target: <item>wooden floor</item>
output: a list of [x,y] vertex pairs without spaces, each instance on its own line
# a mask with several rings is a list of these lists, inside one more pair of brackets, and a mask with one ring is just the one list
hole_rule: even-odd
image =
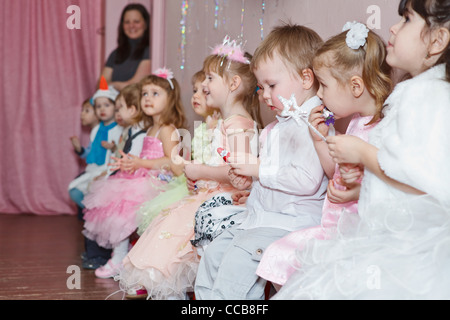
[[[83,224],[74,216],[0,215],[0,300],[103,300],[107,298],[111,300],[119,300],[123,298],[122,293],[118,293],[108,298],[109,295],[119,290],[118,283],[111,279],[97,279],[92,270],[84,270],[81,266],[81,254],[84,250],[84,241],[81,232]],[[72,288],[79,283],[80,289]]]

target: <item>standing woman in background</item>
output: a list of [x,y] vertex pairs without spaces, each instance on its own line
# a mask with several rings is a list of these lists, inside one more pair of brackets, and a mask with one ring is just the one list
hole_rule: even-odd
[[151,73],[151,61],[149,43],[150,39],[150,16],[146,8],[140,4],[129,4],[123,10],[118,30],[118,47],[110,55],[102,72],[102,74],[110,85],[119,91],[128,85],[139,82],[143,78]]

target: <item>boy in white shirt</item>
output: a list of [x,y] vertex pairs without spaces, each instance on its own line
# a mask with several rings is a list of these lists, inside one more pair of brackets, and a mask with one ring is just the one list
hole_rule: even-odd
[[284,107],[278,97],[290,98],[294,93],[302,112],[309,114],[311,110],[322,103],[316,95],[318,85],[312,70],[312,62],[315,52],[322,45],[322,39],[312,30],[298,25],[287,25],[275,28],[256,50],[251,67],[257,78],[259,89],[263,90],[263,98],[267,105],[277,113],[277,120],[266,127],[261,136],[267,138],[262,143],[259,158],[245,163],[239,162],[240,155],[230,155],[230,162],[235,174],[249,177],[254,180],[251,192],[247,202],[248,215],[241,225],[226,230],[208,246],[200,262],[195,288],[196,299],[254,300],[263,299],[266,281],[255,274],[256,269],[266,247],[291,231],[311,227],[320,223],[323,202],[328,181],[314,147],[307,124],[297,122],[293,117],[281,117]]

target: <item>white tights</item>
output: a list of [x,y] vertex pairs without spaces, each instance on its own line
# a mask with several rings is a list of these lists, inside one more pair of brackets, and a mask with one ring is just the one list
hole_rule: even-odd
[[112,259],[111,257],[111,262],[115,265],[121,264],[123,259],[125,258],[128,252],[129,243],[129,239],[127,238],[118,244],[113,250]]

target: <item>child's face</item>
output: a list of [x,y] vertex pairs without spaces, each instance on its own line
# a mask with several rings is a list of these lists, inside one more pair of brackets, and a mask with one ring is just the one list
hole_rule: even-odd
[[136,114],[136,108],[132,106],[131,108],[128,108],[126,104],[125,100],[122,96],[117,100],[116,105],[118,111],[117,113],[120,118],[121,118],[125,125],[129,125],[132,121],[133,118]]
[[162,88],[153,84],[149,84],[142,87],[141,94],[141,103],[142,111],[147,115],[153,117],[161,115],[161,114],[167,106],[168,102],[168,95],[166,91]]
[[119,125],[123,127],[124,127],[128,125],[126,121],[123,119],[121,114],[120,113],[121,103],[120,98],[116,100],[115,107],[115,120],[117,123]]
[[300,76],[292,73],[292,71],[288,70],[282,60],[281,60],[276,53],[273,58],[261,62],[254,71],[254,73],[258,81],[259,90],[262,90],[262,98],[267,105],[280,116],[284,108],[278,97],[280,95],[286,99],[290,99],[291,95],[295,94],[299,106],[304,103],[306,99],[306,92],[303,88]]
[[103,121],[104,125],[108,125],[115,121],[115,104],[111,102],[108,98],[104,97],[100,97],[95,100],[95,108],[96,114],[100,121]]
[[202,82],[198,81],[194,84],[193,90],[193,94],[191,100],[191,104],[193,109],[196,114],[205,118],[209,115],[211,114],[211,109],[207,106],[206,101],[206,95],[204,91],[203,90]]
[[426,21],[418,14],[409,7],[405,12],[405,13],[400,22],[390,28],[391,36],[387,48],[388,53],[386,59],[387,63],[392,67],[398,68],[409,73],[413,76],[416,76],[425,70],[424,62],[428,52],[427,37],[425,33],[422,33],[426,25]]
[[201,84],[206,95],[206,103],[209,107],[217,109],[224,105],[226,103],[229,91],[227,84],[224,78],[223,78],[218,74],[214,72],[207,72],[205,81]]
[[358,111],[353,109],[354,104],[352,100],[353,96],[349,88],[345,85],[340,83],[331,73],[329,69],[325,67],[323,67],[314,70],[316,77],[319,81],[320,87],[316,95],[322,100],[324,105],[331,111],[334,113],[336,119],[344,118]]
[[83,126],[91,126],[91,127],[97,124],[98,124],[99,121],[97,117],[93,106],[89,103],[85,103],[82,107],[81,118],[81,122]]

